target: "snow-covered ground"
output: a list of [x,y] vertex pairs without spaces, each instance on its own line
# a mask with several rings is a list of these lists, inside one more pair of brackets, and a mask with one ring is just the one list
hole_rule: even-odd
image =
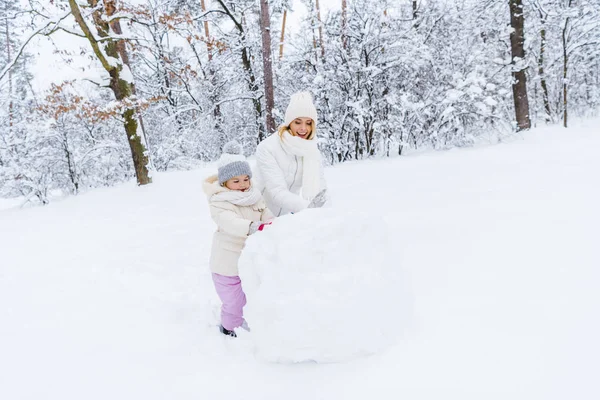
[[159,174],[152,186],[139,188],[131,184],[94,191],[37,208],[0,210],[0,399],[145,399],[202,399],[235,397],[249,399],[363,399],[367,398],[440,399],[579,399],[600,399],[600,291],[600,232],[600,119],[566,130],[557,127],[534,130],[520,140],[493,146],[351,163],[327,169],[327,178],[338,210],[369,212],[387,221],[398,263],[407,273],[413,295],[414,321],[395,346],[371,357],[335,364],[271,364],[259,361],[241,341],[221,337],[214,326],[216,300],[207,264],[213,227],[200,183],[209,170]]

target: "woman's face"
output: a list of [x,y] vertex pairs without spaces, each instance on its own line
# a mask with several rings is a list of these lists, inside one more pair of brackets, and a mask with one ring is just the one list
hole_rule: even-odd
[[291,132],[293,136],[297,136],[302,138],[307,139],[312,131],[313,127],[313,120],[310,118],[301,117],[296,119],[292,121],[289,127]]

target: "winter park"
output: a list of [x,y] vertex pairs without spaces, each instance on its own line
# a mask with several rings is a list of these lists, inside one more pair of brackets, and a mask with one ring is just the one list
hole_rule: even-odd
[[240,397],[247,399],[353,399],[594,400],[600,398],[600,251],[600,0],[222,0],[0,0],[0,400],[76,399],[192,399]]

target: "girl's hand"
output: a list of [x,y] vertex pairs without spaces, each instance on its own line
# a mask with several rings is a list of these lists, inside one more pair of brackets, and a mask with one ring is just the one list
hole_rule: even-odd
[[249,236],[257,232],[257,231],[261,231],[263,230],[265,226],[270,225],[273,223],[271,222],[265,222],[263,223],[259,221],[255,221],[250,224],[248,235]]

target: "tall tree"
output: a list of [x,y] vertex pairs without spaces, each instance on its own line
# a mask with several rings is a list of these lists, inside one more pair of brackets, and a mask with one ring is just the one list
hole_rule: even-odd
[[230,20],[234,25],[239,37],[241,41],[241,46],[240,53],[242,62],[242,66],[247,76],[247,80],[248,89],[252,97],[252,101],[254,106],[255,116],[259,142],[266,138],[265,127],[260,121],[262,119],[263,109],[260,99],[259,90],[259,84],[252,64],[250,48],[247,42],[248,37],[244,21],[244,15],[236,15],[235,10],[235,4],[227,4],[222,0],[216,0],[223,12]]
[[[213,54],[212,47],[212,43],[210,33],[209,24],[208,19],[204,19],[204,30],[207,47],[208,60],[211,61],[212,59]],[[207,13],[207,9],[205,4],[205,0],[201,0],[201,9],[203,13]]]
[[283,14],[282,21],[282,25],[280,41],[279,54],[280,61],[283,57],[284,44],[285,36],[285,31],[287,19],[287,9],[284,9]]
[[270,28],[270,17],[268,0],[260,0],[260,22],[262,42],[262,54],[264,81],[265,103],[265,123],[267,132],[271,133],[276,130],[276,125],[272,113],[274,106],[273,72],[272,65],[271,35]]
[[348,42],[347,23],[347,0],[342,0],[342,4],[341,6],[342,10],[341,14],[342,22],[341,20],[342,41],[343,49],[347,49]]
[[[4,70],[13,61],[16,52],[22,43],[18,33],[20,28],[17,24],[18,15],[23,12],[18,2],[11,0],[0,0],[0,70]],[[28,90],[29,81],[31,77],[25,66],[30,62],[31,55],[27,53],[20,55],[19,59],[14,62],[11,68],[7,69],[4,78],[0,77],[3,85],[3,91],[2,96],[6,101],[6,110],[9,130],[15,122],[15,115],[17,106],[16,102],[24,98],[25,94]]]
[[[568,111],[575,106],[577,102],[594,106],[595,100],[589,91],[592,81],[590,77],[598,74],[597,61],[600,56],[600,7],[600,0],[563,0],[558,14],[565,17],[561,30],[562,48],[562,91],[563,123],[564,127],[568,127]],[[587,87],[583,91],[582,87]]]
[[517,124],[517,130],[525,130],[531,127],[527,89],[524,39],[524,13],[522,0],[509,0],[510,22],[512,29],[510,35],[512,62],[512,70],[513,82],[512,86],[515,112]]
[[315,10],[314,5],[313,0],[309,0],[308,3],[311,29],[313,48],[315,60],[315,65],[319,58],[317,50],[318,46],[318,42],[317,37],[315,34],[315,27],[319,24],[315,22],[316,8]]
[[[0,0],[0,70],[5,72],[0,78],[0,191],[5,194],[14,193],[13,189],[2,190],[5,185],[9,187],[18,180],[22,182],[27,181],[21,167],[25,158],[26,137],[27,133],[26,122],[31,112],[31,106],[35,99],[31,86],[32,76],[28,69],[33,57],[22,49],[23,41],[21,35],[21,27],[18,21],[18,16],[23,14],[23,10],[20,4],[12,0]],[[27,189],[20,185],[25,193]],[[15,58],[18,53],[20,58]]]
[[[208,72],[209,78],[213,86],[216,86],[216,73],[212,62],[213,60],[213,40],[210,35],[209,24],[208,19],[204,19],[204,30],[207,49],[209,68]],[[213,114],[215,121],[214,127],[217,132],[221,131],[221,122],[222,116],[220,104],[219,105],[213,89],[213,94],[211,99],[214,104]],[[207,13],[207,9],[205,4],[205,0],[201,0],[201,8],[203,13]]]
[[[10,6],[8,1],[4,1],[2,9],[3,13],[3,22],[4,27],[5,41],[6,59],[11,61],[12,57],[12,47],[10,20],[14,17],[10,14],[16,11],[14,5]],[[13,81],[12,70],[8,72],[8,113],[9,129],[11,129],[13,125],[14,112],[13,93]]]
[[568,35],[570,27],[570,20],[571,18],[568,14],[572,5],[572,0],[568,0],[567,7],[567,14],[562,31],[563,66],[563,77],[562,81],[563,97],[563,126],[566,128],[568,125],[568,83],[567,79],[568,73],[569,56],[568,45]]
[[144,136],[139,125],[135,107],[131,105],[135,91],[133,76],[130,69],[128,55],[125,41],[119,37],[123,34],[118,17],[114,18],[117,8],[115,0],[106,0],[102,3],[98,0],[88,0],[88,5],[92,10],[93,24],[98,33],[99,38],[93,34],[89,24],[81,12],[81,7],[76,0],[69,0],[70,9],[75,19],[91,46],[95,55],[110,76],[109,86],[117,100],[126,104],[122,114],[124,127],[127,137],[133,160],[138,185],[144,185],[152,182],[149,172],[149,159]]
[[315,0],[315,5],[316,9],[318,26],[319,38],[319,45],[321,49],[321,57],[324,58],[325,56],[325,50],[323,40],[323,25],[321,17],[321,10],[319,0]]
[[542,91],[542,98],[544,106],[545,114],[545,120],[548,121],[551,119],[551,112],[548,88],[544,67],[546,48],[546,24],[548,16],[544,10],[540,8],[538,11],[539,14],[541,27],[540,28],[540,47],[538,61],[538,72],[540,80],[540,84]]

